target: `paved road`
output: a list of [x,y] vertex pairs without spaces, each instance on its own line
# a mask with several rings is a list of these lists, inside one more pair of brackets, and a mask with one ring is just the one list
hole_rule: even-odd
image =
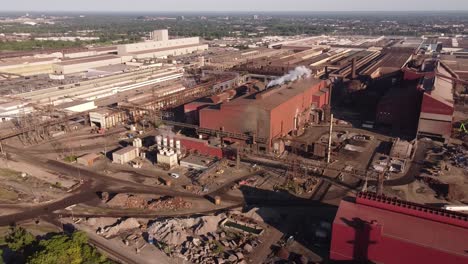
[[8,147],[9,151],[14,150],[15,155],[15,159],[23,161],[45,169],[68,175],[80,175],[80,177],[85,183],[62,199],[47,203],[38,205],[16,207],[19,209],[23,209],[23,211],[5,216],[0,216],[0,226],[9,225],[16,222],[36,218],[43,215],[47,215],[57,210],[63,209],[74,204],[89,202],[98,198],[96,193],[100,191],[114,192],[137,193],[184,197],[185,198],[200,198],[201,196],[194,194],[172,190],[166,187],[154,186],[149,186],[115,178],[85,169],[76,167],[72,165],[53,160],[42,159],[28,154],[19,152],[18,149]]
[[73,193],[70,195],[60,200],[50,203],[32,206],[29,208],[24,208],[25,210],[21,212],[3,216],[0,216],[0,226],[10,225],[17,222],[25,220],[30,219],[36,218],[42,215],[46,215],[51,213],[56,210],[62,209],[74,204],[86,202],[96,198],[95,190],[89,182],[84,184]]
[[[423,141],[419,140],[414,157],[410,164],[410,166],[405,175],[399,178],[384,181],[384,186],[400,186],[409,184],[415,181],[415,176],[419,175],[420,171],[423,166],[424,159],[427,152],[433,145],[432,141]],[[373,180],[370,180],[369,183],[374,184],[377,182]]]

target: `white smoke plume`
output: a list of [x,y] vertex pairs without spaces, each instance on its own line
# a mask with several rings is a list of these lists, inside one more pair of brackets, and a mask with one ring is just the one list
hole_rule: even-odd
[[282,85],[287,82],[291,82],[296,80],[304,76],[306,78],[310,77],[311,73],[312,73],[311,70],[304,66],[299,66],[285,75],[281,77],[271,81],[268,83],[267,88],[278,85]]

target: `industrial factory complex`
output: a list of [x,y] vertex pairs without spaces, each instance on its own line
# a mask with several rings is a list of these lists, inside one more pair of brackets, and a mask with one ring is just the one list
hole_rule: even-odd
[[[1,171],[18,171],[20,181],[32,186],[11,192],[18,184],[10,178],[2,178],[1,191],[32,207],[28,212],[10,206],[0,218],[1,224],[41,218],[45,214],[89,233],[97,247],[107,241],[113,245],[111,257],[124,263],[149,263],[148,259],[161,259],[161,263],[264,263],[327,263],[331,261],[349,261],[356,263],[468,263],[468,145],[468,41],[462,37],[425,36],[421,37],[303,36],[241,49],[219,45],[197,37],[181,38],[170,36],[167,29],[151,31],[147,39],[132,44],[46,51],[12,56],[0,52],[0,131]],[[40,175],[42,181],[33,183],[30,177]]]

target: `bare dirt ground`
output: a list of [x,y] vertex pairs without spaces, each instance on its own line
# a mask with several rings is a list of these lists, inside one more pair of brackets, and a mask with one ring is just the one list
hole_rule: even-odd
[[184,200],[191,203],[190,208],[179,208],[174,210],[170,209],[157,209],[153,210],[140,208],[125,208],[111,207],[104,203],[101,203],[90,205],[83,204],[77,205],[71,210],[65,210],[55,211],[56,214],[80,216],[80,217],[89,216],[114,216],[118,217],[128,215],[146,217],[164,217],[195,214],[202,212],[207,212],[225,209],[226,208],[230,208],[234,206],[239,206],[239,201],[222,201],[220,205],[215,205],[213,202],[203,198],[185,198]]
[[57,176],[28,166],[28,165],[17,162],[8,161],[7,163],[0,163],[0,203],[7,204],[19,204],[40,203],[49,201],[61,197],[66,193],[64,188],[69,187],[75,183],[74,181],[68,181]]
[[54,185],[58,182],[60,183],[59,185],[64,188],[69,188],[78,182],[77,180],[68,178],[63,175],[57,174],[54,172],[48,171],[18,159],[17,160],[14,154],[12,154],[10,159],[6,160],[4,159],[0,160],[0,168],[8,170],[16,171],[20,174],[24,172],[29,176],[36,178],[38,181],[42,181],[49,184]]

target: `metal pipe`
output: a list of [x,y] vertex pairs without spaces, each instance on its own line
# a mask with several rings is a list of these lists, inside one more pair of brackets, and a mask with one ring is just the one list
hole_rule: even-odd
[[332,139],[333,123],[333,114],[331,114],[330,124],[329,137],[328,146],[327,163],[330,163],[331,159],[331,147]]

